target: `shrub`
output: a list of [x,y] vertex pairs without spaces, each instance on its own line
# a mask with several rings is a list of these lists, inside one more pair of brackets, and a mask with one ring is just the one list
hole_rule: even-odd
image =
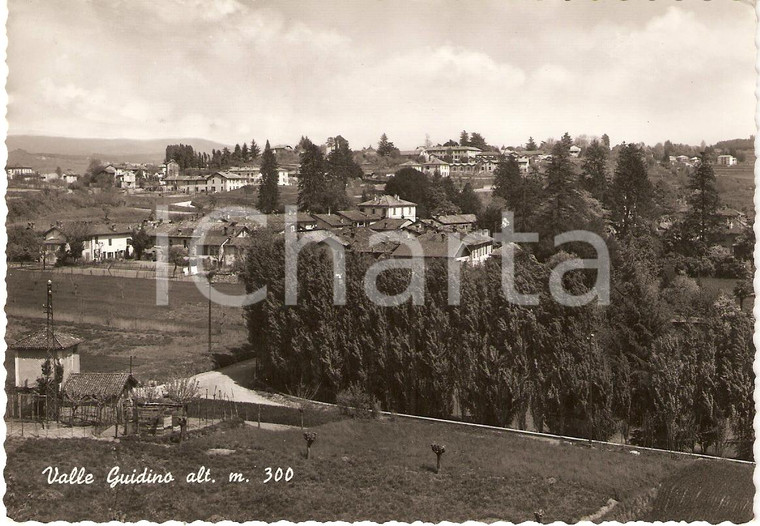
[[339,406],[341,413],[356,418],[366,419],[373,418],[377,418],[380,409],[379,403],[375,397],[364,391],[359,385],[353,384],[348,388],[339,392],[336,397],[336,404]]

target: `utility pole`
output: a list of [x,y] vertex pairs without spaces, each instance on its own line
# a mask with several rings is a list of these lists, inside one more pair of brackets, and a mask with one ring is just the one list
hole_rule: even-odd
[[211,327],[212,319],[211,321],[212,308],[211,295],[212,287],[211,285],[214,274],[211,270],[207,273],[208,285],[208,347],[208,352],[210,355],[212,348],[212,331]]

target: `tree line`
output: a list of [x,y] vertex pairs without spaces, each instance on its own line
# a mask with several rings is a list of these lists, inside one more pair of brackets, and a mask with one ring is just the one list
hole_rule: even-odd
[[[333,265],[330,253],[322,247],[306,247],[299,256],[299,305],[284,306],[284,245],[281,237],[263,233],[256,235],[242,275],[249,293],[266,284],[268,291],[265,301],[245,308],[249,342],[258,360],[258,382],[277,390],[333,402],[343,390],[359,388],[376,399],[384,410],[449,418],[457,405],[472,422],[526,428],[529,418],[537,430],[603,440],[617,433],[638,444],[676,449],[712,448],[720,453],[733,435],[745,457],[752,445],[753,385],[752,320],[730,298],[709,299],[685,277],[664,285],[656,279],[657,255],[636,239],[621,243],[614,248],[611,306],[566,307],[552,301],[547,286],[550,269],[570,255],[560,252],[542,264],[525,251],[516,257],[516,289],[541,295],[538,307],[510,305],[501,291],[501,261],[492,258],[483,266],[462,268],[460,305],[448,306],[446,264],[432,262],[425,267],[425,305],[377,306],[365,297],[362,280],[374,260],[347,253],[346,306],[333,305]],[[410,283],[407,270],[390,270],[379,275],[377,287],[387,295],[402,292]],[[575,271],[566,276],[565,287],[575,295],[588,291],[588,276]],[[679,317],[699,318],[697,323],[677,323]]]
[[[663,212],[639,145],[620,145],[614,167],[610,171],[610,150],[604,142],[593,142],[579,161],[569,157],[570,135],[566,135],[552,147],[551,158],[542,168],[521,172],[514,158],[503,158],[497,169],[493,201],[477,216],[480,225],[495,232],[501,229],[501,211],[515,212],[515,230],[539,232],[539,242],[522,244],[517,257],[517,290],[541,295],[538,307],[512,306],[501,292],[501,258],[492,258],[480,267],[463,267],[460,306],[448,306],[445,264],[427,263],[425,305],[375,306],[363,295],[363,277],[372,261],[349,253],[345,278],[348,294],[347,306],[332,305],[333,268],[330,254],[320,247],[305,248],[300,254],[298,306],[284,306],[283,242],[265,233],[256,237],[241,274],[249,292],[267,284],[267,300],[246,309],[249,339],[259,361],[259,380],[278,390],[300,393],[316,392],[318,399],[333,401],[340,391],[358,386],[376,398],[386,410],[448,418],[457,405],[471,420],[489,424],[526,426],[531,419],[536,429],[604,440],[618,432],[631,441],[651,446],[721,452],[731,440],[737,441],[737,454],[750,457],[753,438],[753,368],[752,319],[733,298],[712,295],[699,286],[700,268],[711,261],[722,234],[711,158],[705,155],[690,176],[688,210],[663,233],[657,221]],[[588,245],[574,244],[554,248],[552,236],[573,229],[591,230],[605,239],[612,257],[611,304],[571,308],[554,303],[547,289],[549,271],[568,257],[596,257]],[[382,272],[377,285],[381,291],[403,290],[410,283],[407,271],[397,270]],[[577,270],[566,275],[565,287],[578,295],[590,288],[595,273]],[[432,184],[418,175],[396,173],[398,180],[417,177],[419,184],[396,188],[403,199],[425,201],[427,194],[410,195]],[[734,263],[751,275],[751,263],[731,254]]]
[[238,144],[231,150],[227,147],[218,150],[213,148],[211,154],[204,152],[197,151],[190,145],[178,144],[166,146],[164,162],[175,161],[179,166],[182,172],[189,168],[204,169],[224,169],[234,166],[255,162],[261,154],[261,150],[255,140],[251,140],[250,146],[246,143]]

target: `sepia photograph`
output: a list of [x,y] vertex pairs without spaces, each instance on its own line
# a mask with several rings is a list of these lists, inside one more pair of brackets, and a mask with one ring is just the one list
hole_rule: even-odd
[[754,520],[755,460],[755,173],[758,9],[753,0],[679,2],[604,0],[4,0],[6,103],[4,203],[5,351],[3,509],[13,523],[257,522],[548,523],[685,521],[746,523]]

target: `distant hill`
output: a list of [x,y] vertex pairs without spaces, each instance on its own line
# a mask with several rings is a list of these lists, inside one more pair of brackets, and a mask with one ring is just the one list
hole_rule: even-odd
[[7,138],[6,143],[8,151],[21,150],[30,153],[52,156],[60,155],[107,159],[112,161],[129,160],[136,162],[162,162],[165,154],[165,149],[168,144],[188,144],[197,150],[210,153],[212,149],[222,149],[225,145],[217,142],[196,138],[175,138],[140,140],[130,139],[70,138],[65,137],[22,135],[12,135]]
[[83,173],[89,165],[90,160],[89,156],[73,155],[49,154],[40,154],[30,153],[21,149],[10,150],[8,156],[8,166],[28,166],[41,173],[49,173],[54,171],[58,167],[65,171],[73,171],[76,173]]

